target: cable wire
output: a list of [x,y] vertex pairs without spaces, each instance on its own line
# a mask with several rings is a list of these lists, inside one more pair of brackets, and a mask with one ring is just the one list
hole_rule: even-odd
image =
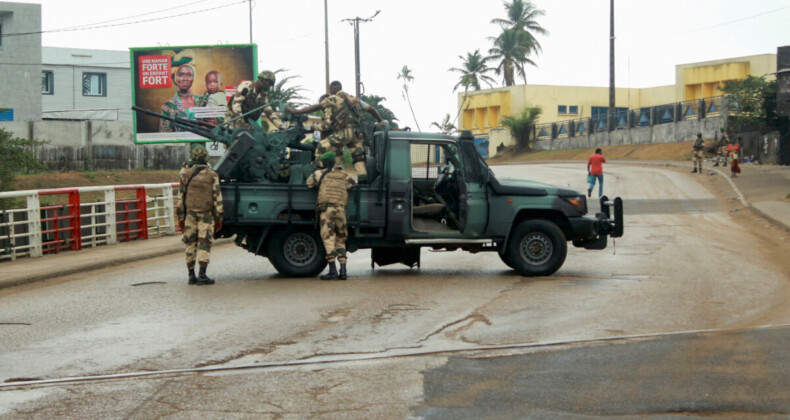
[[244,3],[248,3],[248,0],[241,0],[235,2],[220,6],[189,12],[157,18],[128,22],[114,24],[93,26],[69,29],[46,30],[22,33],[16,33],[2,34],[2,37],[20,36],[41,34],[59,32],[66,32],[83,30],[98,29],[110,27],[122,26],[156,21],[186,16],[224,8]]

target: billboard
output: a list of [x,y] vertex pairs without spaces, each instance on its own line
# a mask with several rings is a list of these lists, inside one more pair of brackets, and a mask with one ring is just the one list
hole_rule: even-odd
[[[237,45],[195,46],[130,48],[133,105],[158,113],[216,124],[224,120],[227,101],[235,92],[236,87],[242,80],[254,80],[257,70],[257,48],[255,44]],[[134,143],[139,144],[206,141],[202,137],[179,129],[167,121],[134,111]]]

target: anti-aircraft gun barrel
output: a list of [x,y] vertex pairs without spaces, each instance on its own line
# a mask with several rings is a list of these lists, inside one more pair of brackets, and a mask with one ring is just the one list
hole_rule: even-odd
[[223,138],[220,134],[216,132],[216,126],[212,124],[202,121],[198,121],[177,117],[173,117],[154,112],[150,110],[136,106],[132,106],[133,110],[158,118],[173,122],[175,126],[182,129],[204,137],[207,139],[224,143],[228,143],[227,139]]

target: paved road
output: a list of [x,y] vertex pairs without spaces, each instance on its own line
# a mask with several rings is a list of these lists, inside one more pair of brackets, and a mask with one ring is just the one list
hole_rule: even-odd
[[[216,248],[210,270],[219,283],[210,287],[187,286],[181,256],[167,256],[68,277],[57,281],[0,290],[0,382],[128,373],[146,376],[46,385],[0,387],[0,418],[151,418],[170,415],[180,418],[563,418],[588,415],[621,416],[705,414],[737,416],[762,415],[784,418],[790,413],[788,342],[790,282],[787,263],[775,257],[790,250],[785,239],[756,229],[740,213],[739,203],[722,194],[713,177],[691,175],[671,168],[608,165],[605,192],[625,198],[627,234],[604,251],[570,250],[566,263],[554,277],[524,279],[506,268],[496,255],[423,251],[422,270],[393,267],[371,271],[368,251],[353,253],[349,265],[351,280],[343,282],[280,278],[266,260],[229,245]],[[527,177],[584,189],[584,174],[577,163],[496,167],[497,176]]]

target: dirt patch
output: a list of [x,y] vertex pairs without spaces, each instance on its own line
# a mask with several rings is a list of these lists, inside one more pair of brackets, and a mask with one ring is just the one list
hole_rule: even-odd
[[[663,143],[644,145],[623,145],[602,147],[604,156],[608,159],[646,160],[667,161],[691,161],[693,141],[673,143]],[[586,160],[594,153],[595,148],[556,150],[543,151],[519,154],[510,148],[489,160],[494,163],[538,161],[549,160]]]
[[46,189],[91,186],[120,185],[153,184],[178,182],[178,170],[136,170],[134,171],[90,171],[68,172],[50,172],[17,176],[14,186],[17,191],[25,190]]

